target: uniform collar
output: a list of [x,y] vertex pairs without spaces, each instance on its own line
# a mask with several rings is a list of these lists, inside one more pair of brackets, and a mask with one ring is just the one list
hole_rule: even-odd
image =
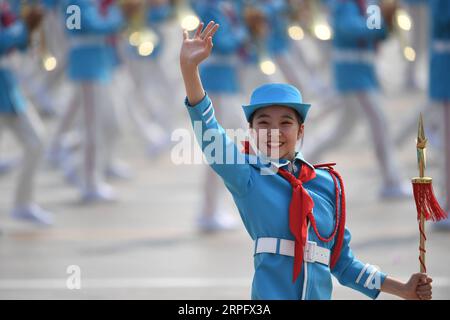
[[294,159],[292,161],[285,159],[272,159],[258,152],[258,155],[248,155],[249,160],[252,165],[261,169],[268,170],[273,171],[271,172],[277,173],[279,169],[286,167],[289,172],[293,173],[297,173],[297,172],[301,165],[301,163],[308,165],[311,169],[316,170],[313,166],[305,160],[301,152],[296,152]]
[[276,160],[271,161],[271,164],[279,170],[279,169],[288,167],[287,168],[287,170],[292,173],[296,173],[298,170],[300,166],[299,165],[300,163],[304,163],[310,167],[314,170],[314,167],[305,160],[302,153],[300,152],[296,152],[294,159],[291,161],[286,159],[282,159]]

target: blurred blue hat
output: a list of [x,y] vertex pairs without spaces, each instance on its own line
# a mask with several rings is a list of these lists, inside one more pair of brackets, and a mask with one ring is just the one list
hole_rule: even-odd
[[302,122],[304,122],[309,109],[311,105],[303,103],[300,91],[295,87],[288,84],[272,83],[263,85],[255,89],[252,94],[249,105],[243,105],[243,109],[247,120],[249,123],[253,113],[258,109],[270,106],[277,105],[290,107],[298,112],[301,118]]

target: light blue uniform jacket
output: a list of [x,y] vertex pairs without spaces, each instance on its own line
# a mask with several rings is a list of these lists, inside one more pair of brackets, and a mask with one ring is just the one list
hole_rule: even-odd
[[26,27],[22,21],[18,20],[8,27],[0,26],[0,114],[5,114],[17,113],[25,108],[25,101],[15,77],[6,60],[6,56],[13,50],[18,49],[22,50],[26,48],[28,40],[28,32]]
[[[81,17],[81,29],[67,29],[69,36],[70,49],[68,63],[68,76],[73,81],[82,81],[109,82],[111,78],[114,67],[117,62],[114,49],[108,41],[107,37],[115,34],[122,28],[124,21],[120,9],[115,5],[110,7],[106,16],[102,16],[99,11],[98,6],[99,1],[93,0],[64,0],[63,9],[70,5],[76,5],[80,7]],[[64,11],[65,16],[68,17],[65,10]]]
[[[212,168],[223,180],[232,195],[246,229],[253,241],[263,237],[269,237],[294,240],[289,228],[289,208],[292,192],[290,184],[278,174],[262,175],[261,170],[269,165],[255,156],[240,153],[233,141],[226,134],[215,118],[211,101],[206,94],[202,101],[193,107],[185,101],[193,126],[202,128],[195,133],[201,147]],[[355,258],[349,246],[351,235],[346,229],[344,243],[339,261],[332,271],[325,265],[317,263],[306,263],[295,283],[292,282],[294,257],[268,253],[254,254],[254,266],[255,270],[252,288],[252,299],[301,299],[303,294],[304,299],[330,299],[332,292],[332,275],[336,276],[340,283],[359,291],[372,298],[376,298],[380,291],[370,282],[377,278],[380,286],[387,276],[370,265],[366,265]],[[314,214],[319,232],[322,236],[328,236],[332,233],[335,222],[335,186],[332,178],[326,170],[316,169],[316,178],[304,184],[315,203]],[[220,160],[214,163],[206,151],[210,142],[202,139],[203,132],[210,129],[214,138],[224,138],[223,149],[213,154],[225,163],[225,159],[236,158],[234,164],[221,164]],[[311,227],[308,233],[308,240],[317,242],[320,247],[331,249],[335,240],[325,244],[317,238]],[[294,162],[295,166],[309,165],[298,152]]]
[[333,66],[335,86],[339,92],[344,93],[359,91],[367,91],[377,89],[379,86],[374,64],[374,59],[376,46],[376,42],[386,37],[386,28],[382,22],[379,29],[369,29],[367,25],[367,18],[361,14],[355,0],[342,0],[331,3],[334,36],[333,41]]

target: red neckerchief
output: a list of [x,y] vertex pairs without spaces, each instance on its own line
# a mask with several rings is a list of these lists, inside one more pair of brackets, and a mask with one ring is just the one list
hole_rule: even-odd
[[[286,170],[282,168],[277,172],[292,185],[292,196],[289,209],[289,228],[295,239],[294,259],[293,282],[295,282],[301,272],[307,235],[307,221],[309,220],[314,231],[319,240],[326,243],[332,241],[337,235],[330,261],[330,269],[334,268],[339,259],[344,240],[345,230],[346,206],[344,184],[342,178],[338,172],[333,169],[335,163],[331,163],[314,165],[314,169],[305,163],[302,163],[299,178],[297,178]],[[302,184],[315,178],[315,169],[324,168],[328,170],[333,180],[335,188],[335,218],[336,222],[333,231],[330,236],[326,237],[320,235],[312,210],[314,206],[313,200],[307,191]],[[251,150],[249,141],[244,141],[242,153],[250,154]],[[339,192],[339,184],[341,189]]]
[[293,282],[295,282],[301,272],[302,268],[304,253],[304,248],[306,243],[307,233],[308,216],[312,215],[312,210],[314,206],[313,200],[302,184],[315,178],[316,176],[314,169],[305,164],[302,164],[300,173],[298,178],[283,168],[279,169],[278,173],[290,183],[292,187],[292,196],[289,208],[289,228],[295,239],[295,245],[293,277]]
[[0,20],[1,26],[6,28],[12,25],[17,19],[16,15],[12,11],[9,4],[10,3],[4,2],[0,5]]

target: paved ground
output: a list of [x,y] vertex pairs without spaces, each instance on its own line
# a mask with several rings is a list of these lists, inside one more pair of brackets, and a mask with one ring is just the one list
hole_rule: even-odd
[[[154,160],[146,158],[141,141],[131,132],[127,132],[121,146],[123,157],[133,168],[136,174],[132,181],[113,183],[120,194],[120,201],[114,205],[83,206],[78,202],[76,190],[65,184],[59,172],[43,169],[39,174],[37,198],[47,208],[56,213],[56,225],[51,228],[39,228],[12,221],[8,215],[15,174],[0,177],[0,298],[7,299],[41,298],[84,299],[245,299],[249,298],[252,273],[252,242],[243,228],[233,232],[206,236],[198,233],[193,225],[200,199],[199,188],[203,169],[202,165],[176,166],[171,162],[169,152]],[[380,202],[377,197],[380,179],[363,118],[352,139],[344,146],[327,154],[323,159],[335,161],[346,182],[348,205],[348,225],[353,235],[352,246],[356,256],[362,260],[379,266],[391,275],[405,280],[418,269],[418,232],[415,209],[412,199],[398,202]],[[448,250],[450,234],[430,232],[427,244],[429,273],[434,279],[434,298],[450,299],[450,257]],[[403,94],[398,90],[400,71],[384,76],[387,89],[386,110],[394,133],[398,131],[406,113],[426,99],[423,92]],[[405,179],[416,175],[414,132],[410,143],[399,149],[396,155],[401,163]],[[79,266],[81,273],[81,290],[70,290],[66,288],[67,268],[73,265]],[[366,299],[360,294],[336,285],[333,296],[337,299]],[[5,135],[1,149],[13,154],[19,151],[9,135]],[[436,153],[430,153],[430,174],[437,178],[443,172],[433,165]],[[179,106],[181,123],[188,128],[181,100]],[[399,62],[382,60],[379,67],[383,70]],[[233,215],[237,214],[227,194],[226,200]],[[392,54],[397,48],[393,45],[388,53]],[[382,294],[381,299],[393,298]],[[319,126],[318,121],[309,126]]]

